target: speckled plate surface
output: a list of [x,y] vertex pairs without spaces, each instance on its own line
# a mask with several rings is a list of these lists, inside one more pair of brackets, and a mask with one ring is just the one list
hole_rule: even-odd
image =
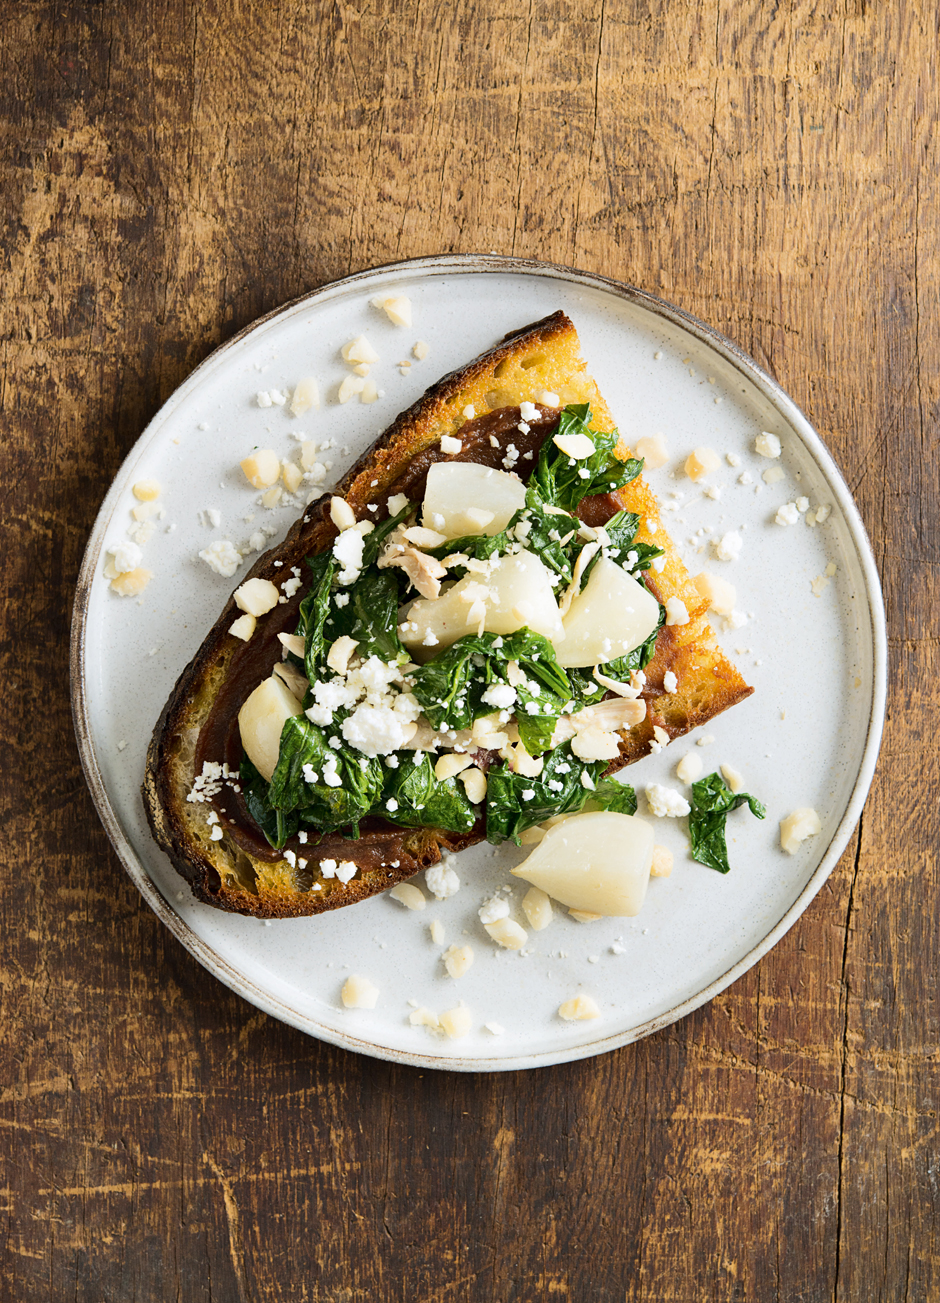
[[[698,1007],[747,970],[795,922],[830,873],[857,822],[874,770],[885,707],[886,651],[882,600],[871,552],[850,493],[817,434],[781,388],[725,338],[671,306],[627,286],[569,269],[494,257],[449,255],[374,269],[323,288],[253,325],[210,356],[165,404],[131,451],[104,502],[89,541],[76,598],[72,654],[72,691],[77,733],[90,788],[114,847],[145,900],[202,965],[256,1006],[314,1036],[366,1054],[419,1065],[472,1071],[535,1067],[594,1055],[639,1038]],[[282,538],[296,510],[264,509],[237,464],[255,445],[295,454],[294,432],[333,442],[330,484],[425,387],[514,329],[560,308],[573,318],[591,371],[628,439],[662,432],[672,460],[648,477],[692,574],[707,568],[734,583],[747,624],[719,638],[757,692],[705,729],[704,773],[731,763],[769,809],[763,824],[742,809],[729,820],[730,875],[724,877],[689,860],[686,820],[655,820],[657,839],[676,853],[672,877],[653,880],[640,916],[579,924],[558,908],[548,929],[530,933],[525,953],[499,950],[482,931],[476,913],[524,852],[480,846],[459,856],[460,893],[414,913],[385,896],[317,918],[263,924],[198,905],[149,836],[139,792],[148,737],[173,684],[238,581],[213,574],[197,554],[216,538],[242,545],[262,523]],[[154,578],[140,600],[115,597],[103,576],[104,548],[127,535],[136,480],[160,480],[165,514],[143,552]],[[346,369],[339,347],[364,332],[382,357],[372,372],[384,395],[373,406],[334,400]],[[258,407],[258,391],[287,390],[308,374],[318,377],[324,404],[294,420],[283,406]],[[473,1016],[466,1038],[450,1041],[408,1021],[412,1000],[439,1013],[463,1003]],[[695,733],[628,771],[639,793],[652,781],[680,788],[674,766],[697,741]],[[779,850],[779,819],[800,805],[817,809],[823,828],[792,857]],[[720,453],[719,499],[707,498],[680,470],[686,454],[703,443]],[[818,528],[774,524],[777,507],[802,497],[833,510]],[[375,1010],[344,1010],[339,992],[350,971],[369,977],[382,991]],[[414,327],[394,327],[369,301],[378,293],[406,293],[413,302]],[[594,997],[602,1015],[593,1021],[564,1022],[556,1010],[579,991]],[[459,981],[447,977],[440,955],[450,942],[473,947],[475,963]],[[734,528],[745,542],[734,562],[714,560],[710,541]],[[773,463],[753,453],[754,439],[763,429],[780,435],[784,455]],[[428,342],[429,354],[402,376],[398,366],[419,339]],[[437,918],[446,930],[444,946],[432,943],[428,925]],[[771,486],[760,477],[773,464],[785,473]],[[514,887],[512,912],[521,922],[521,887]]]

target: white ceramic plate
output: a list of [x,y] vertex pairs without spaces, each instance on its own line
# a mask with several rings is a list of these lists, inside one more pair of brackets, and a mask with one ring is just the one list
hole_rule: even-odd
[[[677,309],[630,287],[560,267],[487,256],[424,259],[369,271],[325,287],[260,321],[211,355],[165,404],[128,455],[98,515],[81,572],[73,631],[72,688],[77,731],[90,788],[116,851],[147,902],[201,964],[256,1006],[310,1034],[360,1052],[413,1064],[477,1071],[533,1067],[594,1055],[641,1037],[698,1007],[742,974],[784,934],[818,891],[852,834],[873,774],[885,708],[886,650],[881,593],[865,532],[845,483],[816,433],[781,388],[729,341]],[[720,640],[757,692],[702,731],[715,740],[699,750],[692,735],[629,771],[639,793],[650,780],[679,787],[674,766],[691,747],[705,761],[705,773],[731,763],[769,809],[764,823],[742,810],[729,819],[730,875],[724,877],[688,859],[685,820],[655,820],[657,840],[672,847],[677,861],[671,878],[653,880],[640,917],[579,924],[560,909],[522,954],[494,947],[476,919],[479,905],[505,882],[521,851],[480,846],[459,856],[460,893],[412,913],[386,896],[318,918],[264,923],[198,905],[149,836],[139,792],[149,734],[166,698],[236,583],[213,574],[196,554],[215,538],[242,544],[261,523],[284,535],[296,510],[265,510],[237,467],[254,445],[296,454],[292,431],[334,441],[332,478],[337,478],[380,432],[431,383],[516,329],[561,307],[573,318],[591,371],[628,439],[663,432],[673,460],[647,477],[664,505],[664,519],[694,574],[705,567],[733,582],[748,623]],[[137,479],[159,479],[166,515],[143,551],[155,577],[141,600],[116,598],[102,575],[104,546],[125,536]],[[334,401],[346,369],[338,349],[363,332],[382,356],[373,373],[385,394],[372,406]],[[318,377],[327,402],[299,419],[257,404],[257,391],[286,390],[307,374]],[[462,1002],[472,1011],[473,1029],[465,1039],[448,1041],[408,1022],[411,1000],[440,1013]],[[779,850],[779,819],[800,805],[817,809],[823,829],[792,857]],[[686,454],[703,443],[720,453],[719,500],[708,499],[680,470]],[[447,977],[428,924],[442,922],[448,943],[471,944],[476,962],[458,982]],[[777,507],[801,497],[833,506],[829,521],[817,528],[774,524]],[[351,970],[369,977],[382,991],[374,1011],[343,1009],[339,990]],[[369,301],[377,293],[407,293],[414,307],[414,328],[395,327]],[[556,1016],[559,1004],[581,991],[595,997],[602,1014],[598,1020],[569,1023]],[[734,528],[744,532],[741,558],[728,564],[709,557],[709,541]],[[754,438],[764,429],[780,435],[784,450],[779,463],[755,455]],[[430,353],[403,376],[396,365],[421,339]],[[832,563],[837,571],[816,596],[810,583]],[[760,476],[773,465],[785,476],[769,487]],[[207,507],[222,514],[218,528],[200,522]]]

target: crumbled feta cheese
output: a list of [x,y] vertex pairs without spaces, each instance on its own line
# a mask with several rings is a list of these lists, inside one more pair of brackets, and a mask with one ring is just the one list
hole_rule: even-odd
[[726,453],[726,461],[729,466],[736,467],[740,464],[740,457],[736,454],[732,452]]
[[204,527],[211,528],[216,528],[220,526],[221,522],[221,512],[215,508],[209,507],[199,511],[198,516],[200,522]]
[[689,803],[678,791],[659,784],[652,783],[647,785],[645,791],[647,802],[650,812],[657,817],[679,817],[689,814],[691,807]]
[[675,597],[669,597],[665,604],[666,615],[665,624],[669,626],[685,625],[689,623],[690,617],[686,605],[679,599]]
[[777,511],[774,519],[776,524],[783,526],[795,525],[799,519],[799,511],[795,502],[791,502],[781,506]]
[[139,567],[142,560],[142,551],[134,542],[121,542],[107,548],[107,552],[111,559],[105,570],[106,577],[113,579],[119,575],[129,573]]
[[739,557],[743,544],[743,540],[737,531],[729,531],[720,538],[712,543],[715,558],[724,561],[733,561]]
[[786,474],[780,466],[774,466],[765,470],[762,474],[762,478],[763,482],[770,486],[784,479]]
[[336,878],[345,885],[356,875],[358,867],[353,861],[339,861],[336,870]]
[[670,670],[664,674],[664,687],[667,692],[672,693],[676,693],[678,686],[678,681],[674,672]]
[[484,691],[481,699],[483,703],[490,705],[497,709],[509,709],[516,703],[517,697],[516,689],[508,684],[497,681],[493,681]]
[[232,577],[243,559],[229,539],[213,541],[207,548],[200,551],[198,555],[211,569],[224,578]]
[[335,540],[333,546],[333,554],[343,567],[336,579],[342,586],[351,585],[359,578],[363,564],[364,536],[356,529],[345,529]]
[[767,432],[761,432],[754,441],[754,452],[766,458],[775,459],[781,456],[782,448],[781,441],[777,435]]
[[390,516],[398,515],[401,512],[408,506],[409,502],[407,495],[400,493],[389,497],[387,501],[387,509]]
[[556,407],[560,406],[560,399],[558,394],[549,390],[543,390],[537,397],[537,402],[545,406]]
[[527,422],[531,422],[538,418],[540,414],[538,408],[533,402],[527,401],[522,401],[520,405],[520,416],[523,421]]
[[415,734],[415,725],[400,712],[383,705],[374,705],[363,701],[342,724],[341,729],[344,739],[352,746],[366,755],[374,758],[401,749]]
[[425,873],[426,886],[433,896],[440,900],[448,899],[460,890],[460,879],[452,867],[444,861],[428,868]]
[[440,447],[442,452],[449,455],[455,455],[461,452],[463,445],[462,440],[446,435],[440,439]]
[[510,910],[509,902],[502,897],[494,896],[479,909],[478,916],[484,926],[494,923],[500,919],[508,917]]

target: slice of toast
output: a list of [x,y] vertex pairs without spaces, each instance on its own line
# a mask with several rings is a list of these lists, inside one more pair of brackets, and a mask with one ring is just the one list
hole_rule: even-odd
[[[143,798],[154,836],[200,900],[226,910],[268,918],[309,915],[365,899],[440,861],[442,849],[459,850],[484,838],[481,822],[468,834],[455,834],[432,828],[404,829],[372,817],[363,820],[358,840],[327,833],[305,856],[305,844],[281,851],[270,848],[248,816],[238,778],[240,751],[235,718],[243,701],[282,659],[278,633],[294,633],[303,589],[260,620],[255,634],[246,644],[227,632],[239,612],[231,598],[191,664],[183,671],[156,725],[148,752]],[[553,407],[589,403],[594,430],[612,430],[615,422],[582,360],[576,330],[564,313],[558,312],[513,334],[463,368],[443,378],[396,421],[356,463],[335,490],[360,518],[380,522],[388,516],[388,497],[403,492],[415,501],[431,463],[442,458],[440,439],[460,432],[465,456],[499,467],[512,440],[519,472],[532,467],[540,445],[559,417],[543,406],[529,434],[518,434],[519,403],[551,394]],[[721,652],[707,619],[707,608],[660,521],[658,504],[640,477],[609,497],[607,515],[624,507],[642,518],[636,539],[665,549],[664,568],[647,576],[648,586],[661,603],[677,597],[688,610],[688,623],[663,626],[645,675],[646,719],[621,735],[621,755],[610,765],[611,772],[633,762],[740,701],[753,691]],[[337,534],[326,497],[306,509],[281,545],[262,556],[247,575],[283,585],[294,567],[302,575],[305,558],[331,547]],[[355,862],[357,873],[347,883],[321,873],[320,861]],[[668,692],[663,679],[671,670],[678,687]],[[629,455],[622,442],[617,454]]]

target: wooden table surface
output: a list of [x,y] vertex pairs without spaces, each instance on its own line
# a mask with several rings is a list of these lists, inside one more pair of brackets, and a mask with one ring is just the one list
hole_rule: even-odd
[[[919,1301],[940,1299],[938,1104],[938,833],[940,178],[937,11],[931,4],[738,0],[531,0],[528,6],[379,0],[145,0],[141,3],[7,3],[1,15],[2,378],[3,938],[0,1076],[3,1155],[0,1290],[2,1300],[158,1301],[601,1300]],[[858,831],[817,900],[771,954],[709,1006],[644,1041],[594,1060],[527,1073],[468,1076],[390,1066],[319,1044],[261,1014],[206,974],[144,906],[108,845],[83,781],[70,719],[67,660],[71,599],[87,535],[113,474],[149,418],[212,347],[280,303],[353,270],[412,255],[489,250],[556,261],[623,279],[672,301],[725,332],[782,382],[822,433],[857,497],[884,581],[891,645],[889,712],[880,766]]]

